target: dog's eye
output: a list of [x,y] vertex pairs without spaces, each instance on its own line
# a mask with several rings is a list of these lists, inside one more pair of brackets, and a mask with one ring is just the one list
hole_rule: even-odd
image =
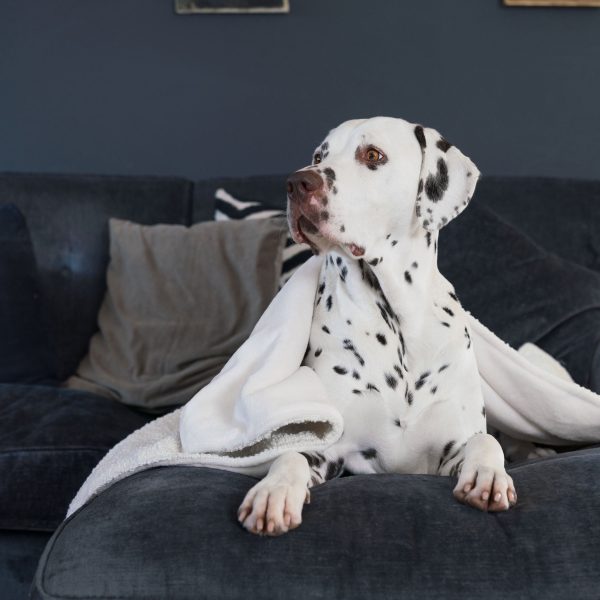
[[314,164],[318,164],[321,163],[322,159],[322,156],[320,152],[319,152],[314,155],[313,162]]
[[367,149],[366,154],[366,159],[370,162],[378,162],[382,160],[384,158],[381,152],[380,152],[375,148],[372,147]]

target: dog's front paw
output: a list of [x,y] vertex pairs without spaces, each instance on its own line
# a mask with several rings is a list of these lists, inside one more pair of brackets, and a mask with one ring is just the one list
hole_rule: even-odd
[[512,478],[508,475],[504,469],[497,469],[481,465],[477,465],[469,468],[463,468],[453,493],[454,497],[461,502],[484,511],[502,511],[507,510],[517,502],[517,496]]
[[310,502],[310,492],[304,485],[291,482],[285,477],[267,476],[249,490],[238,510],[238,521],[249,531],[256,534],[274,536],[283,534],[301,525],[303,504]]

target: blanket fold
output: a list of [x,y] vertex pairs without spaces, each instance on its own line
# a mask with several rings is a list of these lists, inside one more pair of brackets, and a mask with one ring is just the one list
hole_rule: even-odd
[[[141,470],[157,466],[180,465],[220,468],[255,475],[263,474],[271,460],[287,450],[305,451],[322,450],[337,441],[343,432],[343,419],[338,410],[329,403],[324,387],[315,372],[302,364],[309,337],[315,296],[323,257],[312,257],[297,271],[271,303],[247,340],[232,357],[222,371],[184,407],[154,421],[132,434],[112,449],[91,473],[69,507],[68,516],[114,482]],[[517,439],[553,445],[600,442],[600,396],[574,383],[563,379],[533,364],[496,336],[473,316],[469,315],[473,346],[480,376],[484,400],[490,425]]]

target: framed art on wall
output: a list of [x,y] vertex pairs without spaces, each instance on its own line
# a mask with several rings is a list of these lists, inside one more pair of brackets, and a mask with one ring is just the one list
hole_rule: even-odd
[[600,0],[504,0],[504,4],[508,6],[540,7],[600,7]]
[[180,14],[217,13],[289,13],[289,0],[175,0],[175,13]]

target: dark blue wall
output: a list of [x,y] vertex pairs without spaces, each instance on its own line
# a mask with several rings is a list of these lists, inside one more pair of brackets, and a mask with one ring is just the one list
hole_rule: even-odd
[[345,119],[382,114],[402,117],[435,127],[474,159],[485,174],[528,174],[600,178],[600,9],[520,9],[503,7],[499,0],[291,0],[291,15],[176,16],[170,0],[2,0],[0,7],[0,170],[135,174],[163,174],[195,177],[285,172],[307,163],[313,148],[329,129]]

